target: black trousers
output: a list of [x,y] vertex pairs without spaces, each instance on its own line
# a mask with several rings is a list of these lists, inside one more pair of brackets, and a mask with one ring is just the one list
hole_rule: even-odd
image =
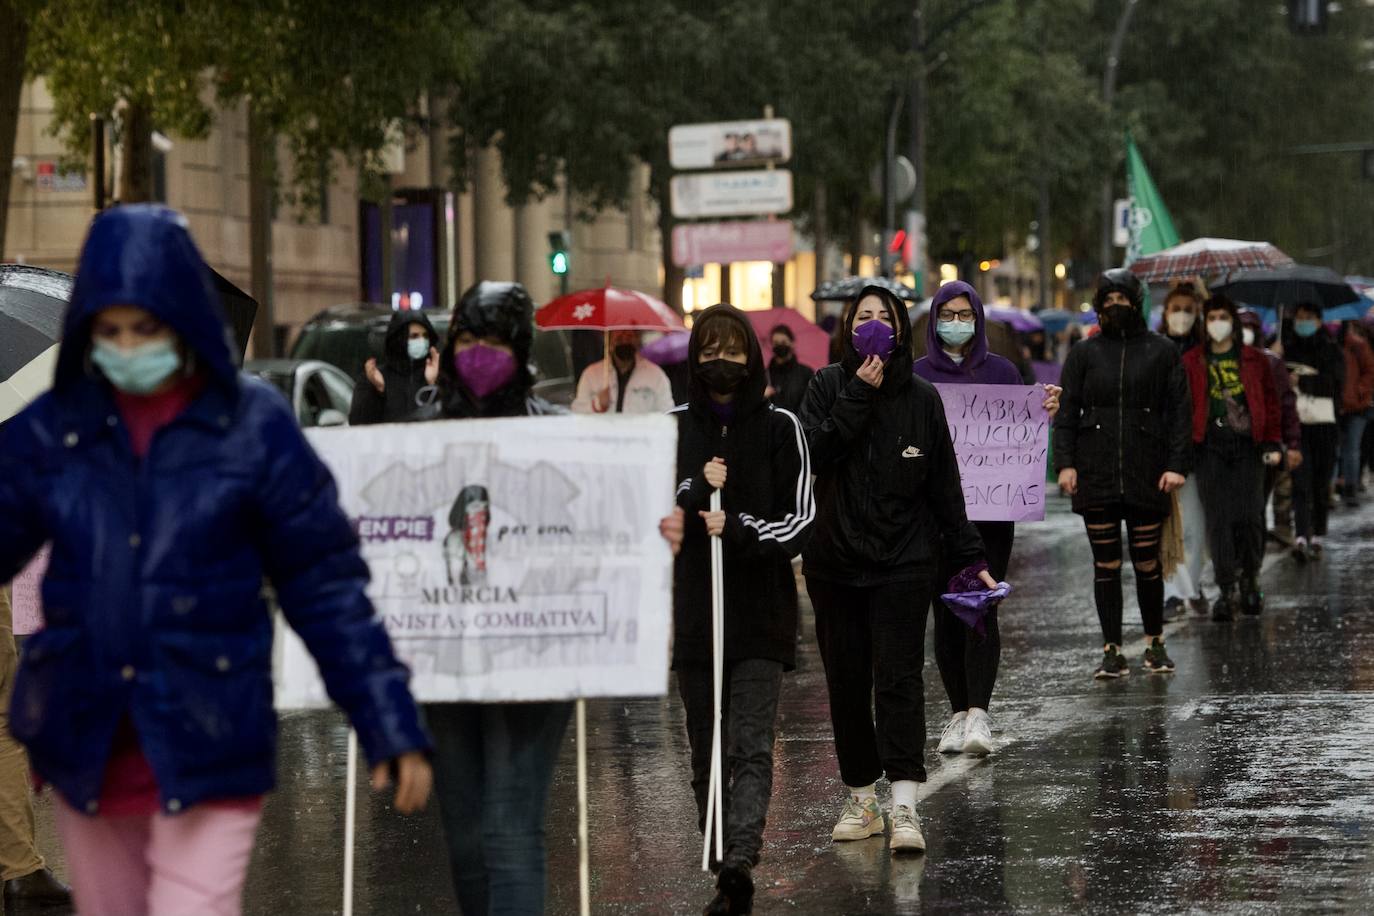
[[842,778],[847,786],[862,788],[886,774],[889,780],[925,780],[924,754],[925,734],[923,679],[925,620],[930,601],[931,583],[910,581],[871,587],[854,587],[807,577],[807,589],[814,609],[818,643],[825,669],[836,752]]
[[1105,643],[1121,645],[1123,629],[1123,601],[1121,581],[1121,569],[1123,553],[1121,526],[1125,521],[1129,537],[1131,561],[1135,572],[1137,595],[1145,636],[1159,636],[1163,629],[1163,583],[1159,560],[1163,519],[1158,515],[1116,504],[1085,510],[1083,514],[1094,559],[1094,596]]
[[1293,472],[1294,496],[1295,535],[1299,537],[1326,536],[1328,521],[1330,487],[1334,471],[1338,438],[1337,424],[1303,424],[1302,429],[1302,445],[1303,463]]
[[[722,698],[722,773],[724,784],[724,864],[753,868],[759,859],[772,786],[775,725],[783,667],[780,662],[763,659],[744,659],[725,664]],[[692,766],[692,784],[699,815],[699,831],[705,829],[714,723],[713,676],[710,667],[691,667],[677,670],[679,691],[684,705]]]
[[1239,576],[1253,578],[1258,573],[1263,556],[1264,536],[1264,468],[1259,451],[1251,436],[1243,436],[1209,424],[1206,440],[1195,452],[1195,470],[1205,517],[1207,537],[1218,586],[1224,590],[1235,584]]
[[[1000,661],[1000,637],[996,607],[984,617],[986,632],[981,638],[945,606],[938,597],[933,597],[934,653],[940,675],[953,711],[957,713],[973,708],[988,709]],[[975,524],[983,540],[990,574],[998,581],[1005,580],[1014,538],[1015,527],[1013,522],[980,521]],[[937,595],[945,590],[944,582],[961,570],[947,568],[933,591]]]

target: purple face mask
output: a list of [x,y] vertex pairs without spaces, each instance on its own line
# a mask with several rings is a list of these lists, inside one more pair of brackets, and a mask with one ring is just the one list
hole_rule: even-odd
[[480,343],[454,354],[455,371],[475,397],[482,399],[506,385],[516,373],[516,359],[509,353]]
[[885,361],[890,357],[895,348],[895,333],[893,329],[881,321],[874,319],[863,324],[853,331],[853,345],[858,354],[862,357],[876,356]]

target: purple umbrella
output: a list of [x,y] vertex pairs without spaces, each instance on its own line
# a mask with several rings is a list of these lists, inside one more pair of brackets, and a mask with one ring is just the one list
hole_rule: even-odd
[[673,365],[686,361],[688,354],[688,346],[690,338],[690,331],[670,331],[665,333],[658,339],[642,347],[640,352],[646,358],[660,366]]
[[1044,324],[1040,319],[1029,313],[1016,308],[1001,306],[990,306],[985,309],[985,314],[988,319],[1000,321],[1010,325],[1015,331],[1027,333],[1044,330]]

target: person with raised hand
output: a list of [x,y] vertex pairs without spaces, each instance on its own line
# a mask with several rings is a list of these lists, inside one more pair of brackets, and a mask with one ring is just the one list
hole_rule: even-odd
[[815,614],[817,638],[825,668],[836,754],[846,794],[831,837],[836,841],[862,840],[886,832],[886,819],[876,797],[876,781],[885,774],[892,787],[890,850],[920,852],[927,847],[916,810],[917,785],[926,779],[924,752],[926,736],[923,682],[925,623],[932,596],[943,590],[941,546],[943,536],[944,562],[991,589],[997,585],[988,572],[981,537],[967,518],[956,458],[941,398],[932,385],[914,375],[911,327],[905,307],[890,290],[869,285],[846,308],[841,324],[842,360],[817,372],[801,410],[816,475],[817,518],[813,538],[803,553],[803,571]]

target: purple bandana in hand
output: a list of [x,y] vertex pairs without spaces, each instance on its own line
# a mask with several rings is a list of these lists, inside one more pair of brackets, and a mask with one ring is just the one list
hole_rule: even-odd
[[895,331],[880,320],[870,320],[853,330],[853,345],[858,354],[863,357],[877,356],[880,360],[887,361],[895,348]]
[[981,561],[966,568],[951,578],[947,586],[948,592],[941,595],[941,599],[949,610],[974,631],[980,639],[986,636],[985,616],[1012,592],[1012,586],[1006,582],[999,583],[996,588],[988,590],[978,575],[988,569],[986,562]]

